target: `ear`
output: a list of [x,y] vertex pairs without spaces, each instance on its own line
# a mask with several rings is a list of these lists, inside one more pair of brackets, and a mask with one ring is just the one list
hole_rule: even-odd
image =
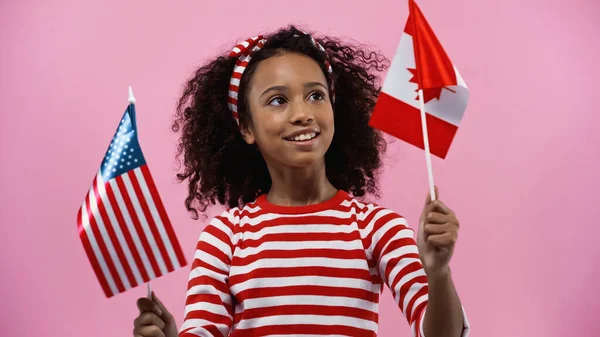
[[246,126],[242,126],[240,130],[242,136],[246,142],[246,143],[250,145],[255,143],[256,141],[253,131],[251,128],[251,127]]

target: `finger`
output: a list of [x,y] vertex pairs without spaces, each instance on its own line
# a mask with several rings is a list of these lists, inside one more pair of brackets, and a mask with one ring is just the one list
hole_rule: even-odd
[[151,295],[153,302],[157,304],[159,308],[162,313],[161,317],[164,319],[170,320],[172,317],[170,313],[166,308],[162,302],[154,292],[153,290],[151,294]]
[[427,243],[433,246],[439,247],[442,246],[448,246],[453,245],[456,241],[457,237],[457,233],[455,232],[446,232],[442,234],[430,235],[427,238]]
[[147,312],[153,312],[157,315],[160,316],[164,315],[158,304],[149,299],[145,297],[141,298],[139,298],[136,303],[140,312],[140,313]]
[[134,321],[134,326],[137,328],[144,326],[156,325],[157,326],[162,330],[165,326],[165,322],[158,316],[155,314],[151,312],[146,312],[138,316]]
[[429,224],[425,225],[424,231],[427,236],[439,235],[440,234],[451,233],[453,229],[451,225],[449,224]]
[[152,325],[150,326],[146,326],[140,327],[139,331],[138,333],[143,337],[165,337],[165,335],[163,331],[157,326]]
[[429,214],[435,211],[433,203],[428,203],[423,209],[421,216],[421,220],[422,220],[425,222],[428,220],[426,219]]
[[441,213],[433,211],[428,213],[427,214],[425,220],[426,224],[444,224],[450,221],[451,220],[451,216]]
[[433,210],[444,214],[453,214],[452,212],[442,201],[438,200],[434,200],[431,204]]

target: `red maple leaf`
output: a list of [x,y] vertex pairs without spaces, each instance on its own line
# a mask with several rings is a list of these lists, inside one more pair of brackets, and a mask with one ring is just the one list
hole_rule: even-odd
[[[455,93],[455,91],[447,87],[443,87],[441,88],[433,88],[423,89],[423,94],[424,102],[425,104],[434,99],[435,99],[439,100],[441,96],[442,90],[445,89]],[[411,73],[414,76],[408,81],[410,82],[418,84],[417,78],[416,69],[414,69],[408,68],[408,69]],[[418,94],[417,94],[416,98],[414,99],[419,100],[419,98]],[[418,89],[414,91],[418,93]]]

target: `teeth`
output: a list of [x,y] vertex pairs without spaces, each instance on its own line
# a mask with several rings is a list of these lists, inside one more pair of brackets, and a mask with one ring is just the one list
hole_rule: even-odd
[[313,132],[313,133],[302,134],[297,136],[292,139],[295,141],[301,141],[308,140],[312,139],[316,137],[316,133]]

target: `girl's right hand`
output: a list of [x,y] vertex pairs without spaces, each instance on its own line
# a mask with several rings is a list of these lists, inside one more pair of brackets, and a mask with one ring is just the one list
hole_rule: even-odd
[[133,333],[134,337],[178,337],[178,333],[175,321],[171,314],[152,291],[152,299],[146,298],[139,298],[137,301],[137,305],[140,312],[139,316],[134,321],[134,328]]

